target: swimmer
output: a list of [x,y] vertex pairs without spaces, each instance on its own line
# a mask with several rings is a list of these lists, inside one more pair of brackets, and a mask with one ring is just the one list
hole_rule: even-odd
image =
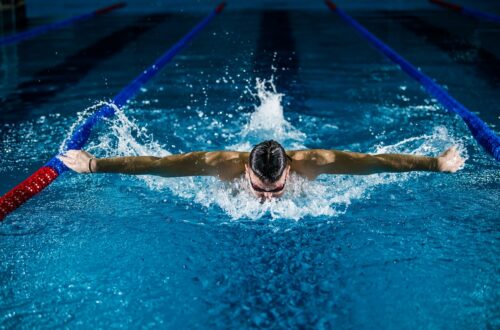
[[141,156],[102,158],[97,158],[82,150],[70,150],[58,157],[67,167],[78,173],[117,173],[135,175],[154,175],[166,177],[199,176],[215,176],[222,180],[232,180],[245,175],[250,189],[256,197],[265,200],[282,196],[286,190],[287,179],[292,172],[312,180],[322,174],[364,175],[387,172],[429,171],[454,173],[463,166],[464,161],[454,145],[437,157],[432,157],[403,154],[377,154],[373,155],[355,152],[320,149],[294,150],[286,151],[277,141],[269,140],[256,145],[250,152],[222,151],[200,151],[170,155],[165,157]]

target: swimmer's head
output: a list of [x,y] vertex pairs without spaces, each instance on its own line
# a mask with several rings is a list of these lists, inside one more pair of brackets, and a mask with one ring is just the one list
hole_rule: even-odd
[[266,199],[273,197],[280,197],[284,192],[285,184],[289,173],[290,167],[289,162],[291,161],[284,149],[277,141],[269,140],[261,143],[257,145],[251,150],[248,163],[246,166],[246,173],[253,192],[258,197]]

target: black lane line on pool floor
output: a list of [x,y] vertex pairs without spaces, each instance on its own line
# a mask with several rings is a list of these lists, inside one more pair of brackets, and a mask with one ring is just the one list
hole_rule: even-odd
[[[284,98],[285,108],[289,108],[293,111],[302,111],[305,106],[305,89],[300,79],[299,72],[299,61],[292,32],[292,28],[288,11],[274,10],[267,10],[262,12],[261,16],[258,41],[255,55],[253,61],[253,70],[256,77],[263,79],[270,79],[272,73],[274,76],[274,82],[278,93],[284,93],[286,97]],[[272,66],[276,68],[276,72],[273,72]]]
[[469,65],[475,67],[477,74],[487,82],[491,86],[495,88],[500,87],[500,60],[495,54],[484,48],[475,45],[466,40],[451,33],[446,30],[433,25],[422,19],[404,12],[394,11],[389,12],[383,11],[383,15],[397,22],[405,28],[447,53],[454,62],[463,65]]
[[50,101],[50,99],[81,81],[95,66],[107,60],[144,34],[166,20],[166,19],[172,15],[165,14],[143,16],[134,23],[110,34],[100,39],[92,44],[65,58],[63,62],[52,67],[42,69],[34,74],[31,80],[23,82],[17,85],[15,92],[9,94],[4,98],[0,100],[1,107],[0,111],[0,115],[3,120],[10,119],[22,119],[28,117],[30,109],[41,105]]

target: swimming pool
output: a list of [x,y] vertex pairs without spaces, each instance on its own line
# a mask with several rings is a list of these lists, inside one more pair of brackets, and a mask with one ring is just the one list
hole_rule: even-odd
[[[202,149],[248,149],[256,142],[273,137],[289,148],[331,148],[367,152],[403,152],[435,154],[456,143],[468,158],[465,169],[453,175],[422,173],[324,177],[310,184],[295,177],[289,194],[281,200],[262,205],[243,190],[244,182],[224,184],[209,178],[166,179],[68,173],[7,218],[0,226],[0,324],[4,327],[64,327],[227,328],[254,327],[293,328],[495,328],[499,326],[499,165],[474,142],[462,120],[446,112],[416,84],[328,10],[232,9],[228,8],[115,118],[99,125],[86,149],[99,156],[176,153]],[[2,50],[0,148],[1,194],[7,191],[55,154],[69,134],[68,129],[110,98],[205,15],[194,12],[148,15],[125,12],[56,32]],[[352,10],[350,14],[441,84],[498,132],[499,60],[498,25],[461,18],[443,10],[413,11]]]

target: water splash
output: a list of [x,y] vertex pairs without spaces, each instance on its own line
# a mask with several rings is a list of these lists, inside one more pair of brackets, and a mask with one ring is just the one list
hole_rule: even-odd
[[437,155],[453,145],[455,145],[462,156],[467,160],[468,158],[467,151],[462,140],[453,137],[445,126],[437,126],[433,128],[432,134],[424,134],[416,137],[412,137],[401,140],[401,141],[391,145],[379,145],[375,146],[374,154],[393,153],[403,153],[425,155],[434,154],[432,155]]
[[70,140],[76,129],[91,115],[99,109],[104,106],[108,106],[113,107],[116,111],[117,107],[114,104],[103,101],[101,101],[77,113],[77,118],[71,125],[66,134],[65,138],[59,147],[59,153],[63,153],[69,140]]
[[255,107],[253,112],[249,114],[248,121],[244,126],[242,130],[239,143],[228,147],[230,149],[241,151],[248,151],[252,145],[262,141],[272,139],[278,141],[288,148],[298,149],[305,148],[304,143],[306,138],[306,134],[297,129],[289,122],[285,119],[282,103],[283,94],[277,92],[273,78],[268,80],[256,78],[255,92],[249,91],[254,96],[258,103]]
[[[273,219],[286,219],[299,220],[305,217],[317,217],[321,216],[334,217],[346,212],[353,202],[367,197],[376,187],[406,180],[416,175],[426,175],[421,173],[408,173],[404,174],[381,174],[366,176],[321,176],[315,181],[310,181],[293,173],[287,184],[287,193],[281,198],[262,203],[253,196],[246,180],[242,177],[232,182],[222,182],[212,177],[168,178],[161,178],[150,176],[138,176],[137,179],[142,181],[159,194],[158,199],[163,200],[167,190],[175,198],[185,199],[208,210],[219,209],[228,215],[231,220],[246,219],[259,219],[267,216]],[[240,142],[227,148],[248,151],[254,143],[271,138],[280,141],[287,148],[304,148],[306,134],[292,126],[285,118],[281,102],[283,95],[277,92],[272,80],[264,80],[256,79],[255,94],[258,103],[253,112],[249,114],[240,134]],[[138,125],[136,121],[128,118],[123,110],[116,108],[116,117],[104,121],[98,139],[90,143],[87,150],[99,156],[121,156],[144,155],[167,156],[171,153],[163,147],[146,128]],[[460,141],[453,138],[444,127],[436,127],[431,134],[425,134],[404,139],[392,145],[379,145],[374,147],[373,153],[391,153],[436,154],[451,144],[457,144],[464,149]],[[81,119],[101,105],[114,106],[106,103],[99,103],[80,114]],[[184,132],[186,139],[191,139],[189,130]],[[209,130],[218,130],[218,128],[205,127]]]

